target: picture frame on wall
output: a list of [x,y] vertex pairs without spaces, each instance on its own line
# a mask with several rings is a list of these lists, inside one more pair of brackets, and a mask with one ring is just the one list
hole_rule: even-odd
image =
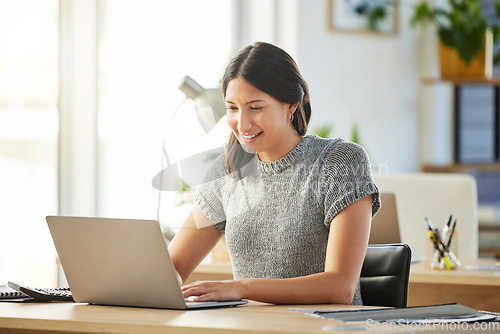
[[380,35],[394,35],[398,33],[398,22],[399,0],[327,0],[328,24],[328,29],[335,32],[356,33],[366,33]]

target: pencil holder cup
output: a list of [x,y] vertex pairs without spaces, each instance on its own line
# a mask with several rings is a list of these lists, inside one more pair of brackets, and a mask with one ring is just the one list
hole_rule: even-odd
[[450,243],[445,243],[440,240],[439,235],[432,231],[428,231],[427,233],[426,260],[426,266],[431,269],[443,270],[459,268],[461,265],[458,259],[458,234],[455,230],[455,234]]

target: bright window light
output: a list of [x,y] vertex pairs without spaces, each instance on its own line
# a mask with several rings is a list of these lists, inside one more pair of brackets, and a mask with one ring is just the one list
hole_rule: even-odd
[[12,281],[28,285],[55,287],[57,277],[55,253],[44,216],[57,214],[57,153],[58,119],[57,99],[58,91],[58,0],[24,0],[18,1],[0,0],[0,213],[0,285]]
[[[164,131],[171,116],[185,98],[178,85],[183,77],[188,75],[206,88],[218,87],[225,67],[231,55],[230,28],[231,0],[208,1],[204,0],[166,1],[159,0],[133,1],[107,0],[102,3],[100,20],[99,51],[99,185],[98,212],[100,216],[156,219],[158,191],[152,187],[152,178],[160,172]],[[227,126],[223,119],[209,135],[203,131],[196,118],[193,102],[189,100],[183,104],[177,115],[173,120],[165,137],[165,145],[172,163],[176,161],[222,144],[227,137]],[[164,192],[162,198],[160,223],[169,225],[182,223],[191,204],[181,204],[183,198],[177,193]]]

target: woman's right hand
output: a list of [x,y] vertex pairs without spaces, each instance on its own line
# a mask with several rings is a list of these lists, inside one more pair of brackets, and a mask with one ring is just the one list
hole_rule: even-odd
[[193,301],[199,302],[214,301],[229,301],[245,299],[245,285],[243,280],[227,280],[225,281],[197,281],[182,287],[182,291],[185,298],[194,297]]

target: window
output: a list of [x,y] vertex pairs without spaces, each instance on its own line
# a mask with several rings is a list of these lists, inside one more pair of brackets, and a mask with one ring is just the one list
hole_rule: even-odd
[[[97,19],[98,109],[98,139],[97,173],[96,187],[96,216],[155,219],[157,211],[158,191],[152,187],[152,180],[161,168],[163,134],[167,121],[176,108],[181,105],[178,116],[173,119],[166,142],[172,162],[221,144],[227,133],[223,123],[209,134],[205,134],[195,119],[192,101],[186,101],[176,86],[186,74],[207,88],[217,87],[231,52],[231,0],[208,1],[204,0],[171,1],[155,0],[98,0],[95,14]],[[55,286],[57,282],[56,255],[44,216],[58,214],[58,154],[68,154],[63,150],[58,153],[59,117],[58,102],[59,58],[59,21],[65,13],[57,0],[0,0],[0,173],[0,219],[2,227],[0,249],[0,282],[14,281],[33,286]],[[165,194],[162,209],[164,223],[179,222],[185,218],[186,207],[178,205],[178,194]],[[73,39],[89,33],[80,29]],[[95,138],[76,138],[75,144]],[[94,117],[80,112],[77,119]],[[68,28],[64,36],[75,32]],[[72,82],[79,79],[70,75]]]
[[[172,1],[153,0],[145,1],[131,1],[107,0],[101,2],[99,36],[99,110],[98,114],[99,152],[98,212],[99,216],[156,219],[157,211],[158,191],[152,187],[152,178],[160,172],[164,131],[170,117],[181,104],[181,108],[170,124],[165,143],[172,163],[220,144],[221,139],[227,139],[223,130],[216,129],[208,134],[204,133],[195,117],[195,111],[190,99],[182,104],[185,95],[176,88],[183,77],[188,75],[206,88],[218,87],[225,67],[231,55],[230,35],[231,0],[208,1],[204,0]],[[179,194],[164,192],[162,198],[160,223],[177,224],[184,220],[191,205],[181,205]]]
[[50,235],[45,220],[46,215],[57,214],[57,153],[58,119],[57,97],[58,91],[58,0],[30,0],[14,1],[2,0],[0,4],[0,198],[0,224],[1,228],[0,257],[0,283],[5,284],[8,280],[22,283],[53,286],[57,278],[55,255]]

